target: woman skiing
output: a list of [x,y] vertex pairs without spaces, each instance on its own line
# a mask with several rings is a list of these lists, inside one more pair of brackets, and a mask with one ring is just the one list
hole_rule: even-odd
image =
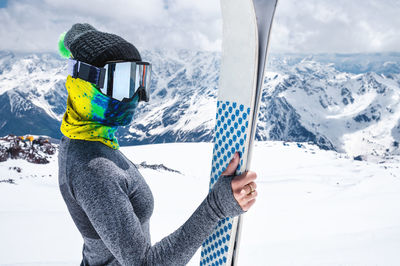
[[239,154],[235,153],[234,157],[213,188],[187,221],[174,232],[151,246],[149,227],[149,221],[153,211],[153,196],[146,182],[133,163],[118,150],[118,142],[114,134],[118,127],[128,125],[131,121],[139,102],[149,100],[149,92],[148,88],[151,65],[143,61],[136,47],[117,35],[98,31],[89,24],[76,24],[60,39],[60,52],[69,59],[69,74],[66,81],[66,86],[68,93],[67,108],[62,121],[61,130],[64,136],[61,141],[59,153],[59,183],[61,192],[72,218],[84,240],[82,265],[185,265],[222,218],[240,215],[254,204],[257,195],[254,172],[246,172],[239,176],[233,176],[239,163]]

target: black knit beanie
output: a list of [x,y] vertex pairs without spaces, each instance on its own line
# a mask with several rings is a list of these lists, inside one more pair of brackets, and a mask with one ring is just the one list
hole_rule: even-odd
[[64,43],[65,47],[71,52],[74,59],[99,67],[103,67],[107,61],[123,60],[130,61],[141,61],[141,57],[139,52],[136,47],[119,36],[112,34],[99,31],[92,26],[86,23],[82,24],[78,23],[73,25],[71,29],[65,34]]

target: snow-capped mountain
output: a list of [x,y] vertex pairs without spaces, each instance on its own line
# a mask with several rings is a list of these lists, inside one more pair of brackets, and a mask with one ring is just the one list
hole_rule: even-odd
[[[263,93],[256,138],[262,140],[307,141],[315,143],[322,148],[346,152],[352,155],[386,155],[398,153],[398,144],[400,140],[400,107],[398,103],[400,95],[400,53],[388,53],[387,54],[325,55],[271,55]],[[185,51],[145,51],[141,57],[153,64],[151,103],[140,105],[133,123],[128,127],[121,128],[118,132],[121,144],[139,144],[184,141],[212,141],[220,61],[220,53]],[[42,134],[54,137],[60,137],[59,125],[63,115],[67,96],[64,84],[65,80],[66,61],[54,54],[15,55],[9,52],[0,52],[0,135],[13,134]]]
[[64,61],[59,59],[59,56],[48,54],[18,55],[18,56],[8,52],[0,52],[0,135],[4,136],[10,133],[18,135],[32,134],[37,135],[46,135],[54,137],[60,137],[59,128],[59,123],[65,110],[65,105],[67,97],[65,86]]
[[263,93],[263,97],[259,119],[258,137],[263,140],[272,139],[278,140],[305,141],[310,140],[322,147],[344,151],[352,155],[387,155],[398,152],[400,108],[399,102],[400,96],[400,75],[392,73],[379,74],[372,72],[357,74],[342,72],[336,69],[334,64],[327,64],[306,59],[292,65],[277,62],[275,71],[267,73],[265,82],[266,88]]

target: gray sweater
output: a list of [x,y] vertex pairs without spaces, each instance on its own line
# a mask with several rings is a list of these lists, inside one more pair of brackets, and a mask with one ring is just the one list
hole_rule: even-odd
[[81,234],[84,240],[82,265],[185,265],[222,218],[236,216],[244,212],[233,197],[230,183],[233,177],[221,177],[207,196],[187,221],[175,231],[155,244],[151,246],[149,227],[149,221],[153,211],[153,197],[150,189],[143,177],[131,161],[126,158],[119,150],[114,150],[99,142],[76,140],[63,137],[61,141],[59,153],[59,183],[61,192],[72,218]]

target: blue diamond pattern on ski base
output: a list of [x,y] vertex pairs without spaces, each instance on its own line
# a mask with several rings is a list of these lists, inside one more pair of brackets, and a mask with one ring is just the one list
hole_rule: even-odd
[[[245,149],[245,144],[247,140],[247,136],[250,113],[250,109],[241,104],[225,101],[218,101],[217,106],[213,156],[210,186],[210,190],[221,174],[226,168],[236,151],[240,153],[241,159]],[[202,245],[202,249],[200,265],[223,265],[227,262],[227,258],[229,247],[229,243],[232,227],[233,219],[227,218],[220,221],[213,234],[210,235]],[[239,163],[238,169],[242,169],[243,159]]]

